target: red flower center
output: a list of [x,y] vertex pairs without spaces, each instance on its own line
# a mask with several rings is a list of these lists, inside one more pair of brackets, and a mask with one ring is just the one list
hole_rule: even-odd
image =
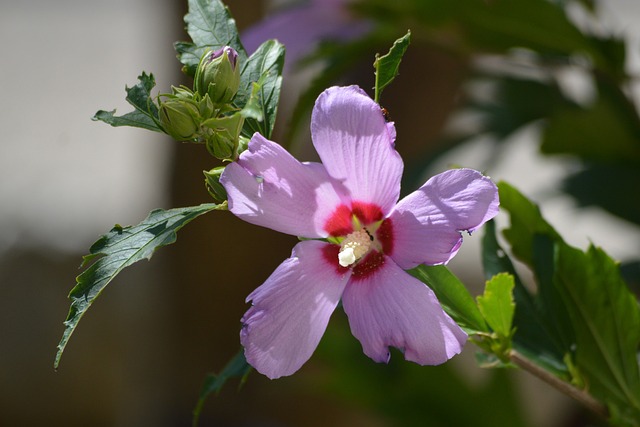
[[337,262],[342,249],[340,245],[328,245],[324,252],[326,259],[337,265],[337,269],[341,272],[348,268],[352,269],[352,278],[357,279],[365,278],[382,266],[385,261],[385,255],[391,255],[393,248],[393,226],[390,219],[385,219],[380,207],[372,203],[353,202],[351,206],[339,205],[326,222],[325,229],[331,237],[343,242],[345,238],[361,230],[366,232],[371,238],[371,244],[365,253],[345,268]]

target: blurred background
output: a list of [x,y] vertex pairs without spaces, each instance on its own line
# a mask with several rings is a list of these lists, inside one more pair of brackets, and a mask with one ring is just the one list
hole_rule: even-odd
[[[69,306],[67,298],[82,259],[93,242],[115,224],[138,224],[151,209],[189,206],[209,201],[201,172],[216,165],[202,146],[179,144],[164,136],[129,128],[115,128],[89,120],[98,109],[126,111],[124,84],[133,85],[141,71],[153,72],[158,84],[153,93],[168,91],[171,84],[191,84],[181,74],[171,43],[187,39],[182,20],[187,0],[22,0],[0,0],[1,69],[0,160],[0,426],[188,426],[205,374],[219,371],[239,349],[239,320],[247,307],[243,300],[289,253],[296,239],[240,222],[224,211],[209,213],[181,231],[177,243],[121,273],[90,309],[68,345],[57,373],[52,364]],[[621,261],[629,281],[637,284],[640,234],[637,190],[639,125],[635,104],[640,98],[640,3],[635,0],[571,1],[523,0],[503,2],[417,0],[348,2],[335,0],[296,3],[291,1],[227,0],[228,5],[249,45],[264,36],[276,37],[290,46],[275,140],[287,145],[303,160],[313,159],[308,132],[308,109],[319,92],[331,84],[359,84],[366,89],[373,87],[373,54],[385,52],[410,27],[414,36],[398,77],[381,98],[398,130],[397,148],[406,160],[405,193],[454,163],[480,169],[496,180],[507,180],[541,205],[544,214],[572,245],[585,248],[592,241]],[[350,335],[345,315],[338,309],[316,354],[294,377],[271,381],[254,372],[239,392],[235,381],[206,403],[200,424],[204,426],[562,426],[598,425],[581,408],[549,387],[518,371],[483,370],[475,365],[473,344],[445,366],[422,368],[404,361],[396,351],[389,366],[375,364],[363,355],[358,342]],[[484,284],[478,251],[480,235],[470,236],[450,267],[477,294]],[[304,68],[294,64],[320,48]],[[316,25],[303,26],[305,15]]]

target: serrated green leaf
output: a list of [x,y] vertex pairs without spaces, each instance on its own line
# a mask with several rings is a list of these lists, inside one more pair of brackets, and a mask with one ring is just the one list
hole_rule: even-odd
[[219,374],[210,374],[205,378],[205,382],[201,390],[199,398],[193,413],[193,427],[197,427],[200,415],[202,411],[204,404],[209,396],[215,393],[219,393],[227,381],[232,378],[239,378],[242,385],[253,368],[247,362],[244,355],[244,350],[240,350],[227,364]]
[[84,257],[82,268],[93,262],[76,279],[77,283],[70,293],[71,307],[68,315],[64,323],[65,327],[54,362],[54,369],[58,366],[63,352],[72,334],[76,328],[81,318],[104,289],[123,269],[143,259],[149,259],[158,248],[176,242],[176,232],[192,220],[205,213],[226,208],[226,204],[203,204],[199,206],[164,210],[159,209],[151,212],[146,219],[136,226],[124,227],[117,225],[108,233],[104,235],[91,246],[89,254]]
[[512,262],[504,250],[499,244],[495,232],[495,221],[489,221],[484,227],[485,233],[482,240],[482,254],[486,280],[504,271],[514,277],[514,285],[513,295],[516,306],[513,321],[515,332],[513,339],[513,346],[530,360],[549,371],[562,378],[568,378],[569,374],[567,367],[563,361],[564,355],[569,351],[569,347],[563,346],[556,330],[558,326],[550,321],[541,310],[541,303],[529,291],[523,284]]
[[201,57],[208,50],[215,50],[229,45],[238,52],[238,59],[241,64],[245,63],[247,58],[246,52],[240,41],[236,24],[227,7],[219,0],[188,0],[188,12],[185,16],[186,30],[193,42],[179,42],[174,45],[181,63],[183,63],[186,74],[193,77]]
[[[517,256],[534,270],[541,286],[551,286],[555,289],[545,297],[539,300],[542,310],[547,313],[549,321],[571,323],[572,333],[563,337],[565,347],[569,346],[580,376],[578,383],[584,385],[592,396],[606,404],[609,409],[612,423],[616,425],[640,425],[640,372],[637,353],[640,342],[640,310],[638,302],[621,278],[618,265],[602,250],[591,246],[586,253],[566,244],[553,228],[543,219],[538,208],[512,187],[504,183],[499,183],[501,206],[509,212],[511,217],[511,227],[504,232]],[[545,268],[541,270],[540,265],[549,264]]]
[[512,328],[512,324],[515,308],[513,299],[514,277],[507,273],[501,273],[496,275],[486,283],[484,294],[477,297],[478,308],[483,316],[487,323],[499,337],[506,338],[510,337]]
[[383,90],[398,76],[400,63],[409,45],[411,36],[411,32],[409,30],[406,35],[396,40],[388,53],[382,56],[377,55],[373,65],[375,70],[375,93],[374,100],[378,103]]
[[[285,49],[283,45],[274,40],[268,40],[261,45],[248,60],[242,63],[240,87],[233,103],[241,108],[256,101],[252,108],[261,109],[262,120],[252,117],[246,119],[243,130],[243,136],[250,137],[257,131],[267,138],[270,138],[275,122],[281,87],[284,62]],[[258,87],[254,86],[257,81]]]
[[408,271],[412,275],[430,287],[436,295],[445,312],[464,329],[471,334],[481,332],[490,332],[472,296],[458,278],[449,271],[445,266],[441,265],[431,266],[422,265]]
[[611,412],[620,417],[620,425],[640,425],[640,377],[637,354],[640,343],[640,312],[636,298],[629,291],[621,277],[618,266],[602,249],[590,246],[586,253],[560,242],[557,245],[557,280],[559,288],[565,297],[569,314],[574,324],[576,336],[576,363],[586,378],[590,393],[615,409]]
[[109,111],[99,110],[91,120],[102,121],[115,127],[126,126],[137,127],[159,132],[164,132],[158,125],[158,109],[152,99],[150,92],[155,85],[155,80],[153,74],[147,74],[144,72],[138,77],[139,83],[132,87],[125,88],[127,94],[126,101],[136,109],[122,116],[115,116],[116,110]]

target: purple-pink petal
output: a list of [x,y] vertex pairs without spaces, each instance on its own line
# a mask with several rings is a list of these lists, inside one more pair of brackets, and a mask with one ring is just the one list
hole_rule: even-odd
[[466,341],[467,335],[442,309],[433,292],[424,284],[404,271],[387,256],[384,265],[376,273],[359,280],[352,279],[345,289],[343,296],[343,306],[348,317],[352,333],[361,343],[365,354],[377,362],[388,363],[390,356],[389,347],[395,347],[404,352],[405,359],[423,365],[436,365],[445,362],[461,351]]
[[326,90],[318,97],[312,114],[311,129],[313,144],[329,174],[334,178],[344,183],[350,192],[352,200],[379,205],[385,215],[389,213],[399,198],[401,177],[403,169],[402,159],[393,147],[395,132],[392,124],[386,123],[379,105],[357,86],[333,87]]
[[309,359],[316,348],[325,330],[330,317],[337,305],[350,275],[350,271],[346,269],[339,271],[324,255],[323,249],[329,244],[319,241],[302,241],[295,246],[291,257],[284,261],[265,282],[246,299],[254,304],[246,313],[242,319],[241,342],[245,349],[245,356],[249,364],[261,373],[272,379],[293,374]]
[[324,225],[337,206],[343,204],[348,198],[347,190],[329,176],[323,166],[317,163],[301,163],[279,145],[256,133],[250,141],[248,149],[242,153],[238,161],[227,166],[220,179],[228,195],[229,210],[235,215],[250,223],[292,235],[312,238],[327,236]]
[[489,178],[474,170],[468,169],[454,169],[446,171],[431,178],[419,189],[401,200],[390,216],[394,229],[394,250],[391,256],[402,269],[409,269],[424,263],[430,265],[446,263],[456,254],[462,242],[462,231],[471,232],[495,216],[499,210],[498,189]]
[[243,32],[241,38],[244,46],[249,53],[253,53],[263,42],[269,39],[276,39],[285,45],[286,51],[286,67],[311,54],[316,45],[324,39],[349,40],[363,35],[372,28],[371,22],[360,20],[355,20],[348,11],[345,0],[333,1],[322,0],[299,6],[275,13]]

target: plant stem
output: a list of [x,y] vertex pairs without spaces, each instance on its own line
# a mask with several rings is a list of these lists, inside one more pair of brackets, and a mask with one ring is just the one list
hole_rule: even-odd
[[514,364],[552,386],[558,390],[574,399],[596,414],[604,419],[608,419],[609,415],[607,407],[583,390],[579,389],[564,381],[530,361],[517,351],[511,350],[509,355],[510,359]]

